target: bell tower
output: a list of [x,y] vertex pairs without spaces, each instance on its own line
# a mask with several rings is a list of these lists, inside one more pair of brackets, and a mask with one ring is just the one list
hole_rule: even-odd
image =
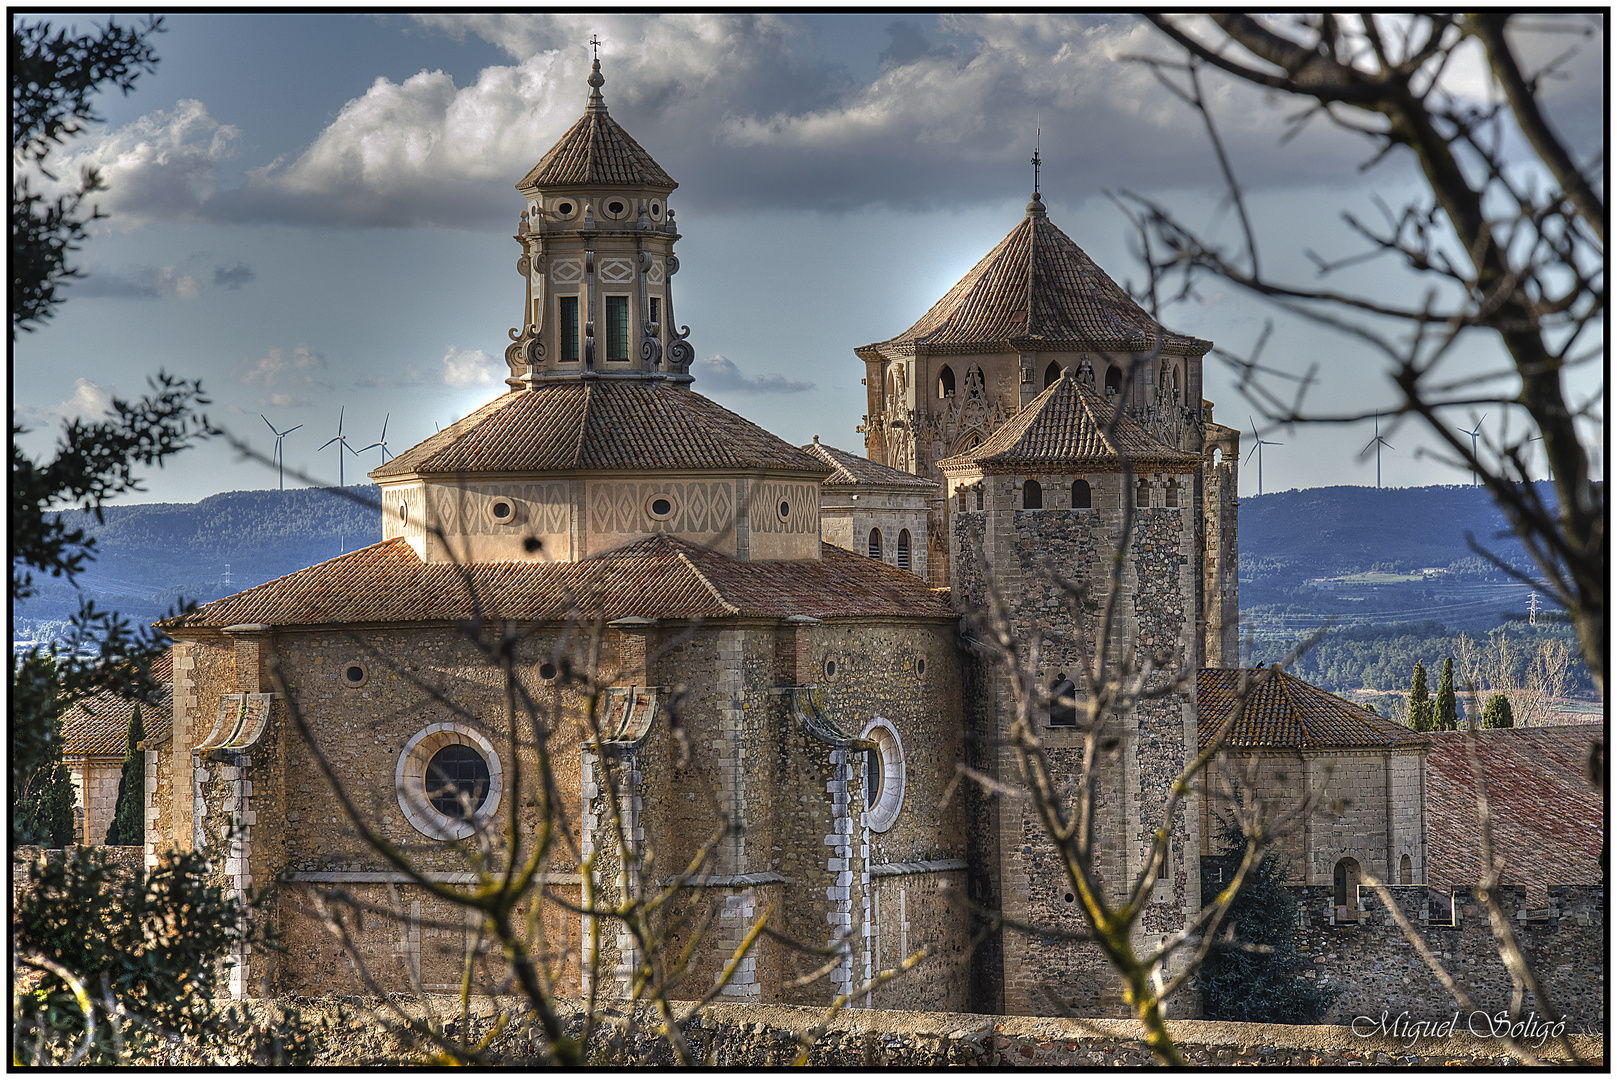
[[522,248],[516,268],[526,283],[521,326],[510,330],[506,358],[513,390],[529,389],[542,382],[588,378],[649,378],[688,382],[693,353],[688,326],[675,330],[671,279],[680,264],[672,248],[680,236],[667,198],[678,185],[609,114],[601,89],[604,80],[598,55],[593,59],[585,113],[516,186],[526,200],[515,238]]

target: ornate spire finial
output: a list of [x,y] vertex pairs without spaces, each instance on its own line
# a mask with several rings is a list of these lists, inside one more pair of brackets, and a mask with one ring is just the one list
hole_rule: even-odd
[[1034,171],[1034,179],[1033,200],[1040,200],[1040,173],[1041,159],[1039,150],[1041,129],[1036,122],[1036,142],[1035,151],[1031,161]]
[[600,88],[604,83],[604,78],[601,73],[598,51],[601,44],[597,36],[592,35],[590,42],[593,54],[592,71],[587,81],[591,88],[587,108],[591,110],[605,110],[605,104]]

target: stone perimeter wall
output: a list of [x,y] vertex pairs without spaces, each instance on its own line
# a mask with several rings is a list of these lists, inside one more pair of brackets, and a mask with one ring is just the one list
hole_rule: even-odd
[[[1140,1066],[1155,1063],[1133,1021],[990,1016],[978,1014],[847,1009],[835,1018],[813,1045],[808,1064],[823,1067],[1060,1067]],[[1348,1027],[1276,1025],[1170,1019],[1167,1029],[1192,1066],[1264,1065],[1295,1068],[1388,1065],[1481,1067],[1512,1064],[1497,1041],[1466,1035],[1395,1039],[1377,1034],[1359,1038]],[[685,1032],[695,1061],[710,1066],[739,1068],[790,1065],[799,1049],[797,1035],[824,1019],[824,1010],[809,1007],[720,1004],[706,1007]],[[420,1058],[372,1019],[373,1000],[305,999],[253,1000],[245,1003],[256,1016],[291,1005],[305,1018],[324,1023],[316,1065],[357,1066]],[[674,1064],[667,1042],[637,1036],[619,1050],[606,1044],[614,1032],[609,1028],[590,1045],[592,1064]],[[493,1051],[519,1063],[544,1064],[538,1025],[511,1028],[493,1044]],[[459,1000],[437,997],[394,1001],[415,1016],[429,1012],[443,1019],[450,1034],[458,1034]],[[1585,1065],[1602,1066],[1605,1059],[1603,1035],[1572,1036],[1572,1048]],[[489,1029],[495,1004],[484,999],[473,1002],[471,1028],[473,1038]],[[216,1065],[230,1062],[180,1051],[150,1065]],[[580,1034],[583,1020],[575,1002],[562,1002],[563,1019],[570,1033]],[[1557,1047],[1547,1041],[1538,1052],[1553,1062],[1569,1064]],[[522,1002],[503,998],[498,1005],[520,1011]],[[676,1015],[690,1006],[675,1002]]]
[[[1358,923],[1335,923],[1332,886],[1293,886],[1288,888],[1298,899],[1301,930],[1299,945],[1311,966],[1304,973],[1340,993],[1324,1020],[1336,1024],[1349,1024],[1355,1016],[1409,1013],[1411,1020],[1447,1020],[1459,1008],[1413,948],[1374,892],[1360,888]],[[1605,1021],[1605,894],[1603,886],[1551,886],[1547,918],[1529,919],[1524,885],[1501,886],[1501,905],[1527,958],[1555,1009],[1566,1017],[1567,1031],[1600,1032]],[[1420,886],[1389,888],[1395,903],[1479,1009],[1491,1015],[1509,1009],[1513,987],[1499,955],[1486,910],[1467,887],[1454,888],[1452,926],[1431,920],[1449,915],[1437,892]],[[1536,1008],[1530,997],[1523,1011]]]

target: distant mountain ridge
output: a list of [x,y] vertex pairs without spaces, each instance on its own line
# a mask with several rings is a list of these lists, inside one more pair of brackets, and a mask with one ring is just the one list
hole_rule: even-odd
[[[106,507],[104,524],[78,510],[65,515],[86,520],[99,547],[80,579],[85,595],[140,622],[155,620],[181,596],[204,603],[381,540],[379,490],[372,484],[340,489],[236,491],[217,494],[195,503],[158,503]],[[1507,523],[1482,488],[1460,486],[1390,489],[1339,486],[1279,492],[1240,500],[1241,575],[1296,580],[1361,572],[1383,563],[1408,571],[1476,558],[1466,545],[1467,530],[1504,560],[1526,568],[1528,560],[1515,538],[1497,539]],[[13,617],[24,624],[64,620],[78,605],[77,593],[61,578],[41,579],[39,596],[13,607]]]
[[[1379,563],[1390,563],[1405,573],[1427,567],[1442,567],[1478,556],[1466,544],[1467,531],[1487,550],[1511,565],[1527,570],[1531,562],[1486,490],[1479,486],[1449,485],[1411,488],[1331,487],[1300,489],[1240,499],[1239,545],[1244,573],[1249,566],[1322,577],[1362,572]],[[1552,508],[1556,503],[1552,484],[1538,482],[1539,494]]]

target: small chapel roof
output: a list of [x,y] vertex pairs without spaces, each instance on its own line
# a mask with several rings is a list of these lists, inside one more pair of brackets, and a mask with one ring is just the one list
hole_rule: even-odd
[[994,346],[1051,351],[1143,351],[1160,345],[1176,351],[1203,353],[1212,343],[1165,330],[1049,219],[1037,194],[1022,221],[915,324],[900,335],[864,348],[906,352],[922,346],[930,353],[971,352]]
[[1116,406],[1065,370],[1061,376],[978,446],[936,464],[946,470],[971,465],[1002,470],[1046,470],[1057,465],[1074,470],[1116,470],[1125,454],[1137,470],[1191,471],[1200,465],[1200,456],[1179,451],[1158,440],[1124,410],[1111,426]]
[[824,475],[830,470],[820,458],[802,451],[759,426],[683,386],[667,382],[608,378],[575,382],[546,383],[502,395],[369,473],[377,480],[414,474],[555,471],[586,469],[691,469],[784,470]]
[[1198,727],[1200,745],[1205,747],[1238,704],[1238,686],[1244,670],[1250,679],[1244,711],[1228,733],[1224,745],[1235,749],[1262,747],[1297,749],[1401,748],[1421,749],[1431,745],[1428,739],[1406,727],[1312,685],[1286,672],[1274,669],[1203,668],[1197,676]]
[[598,57],[594,62],[590,82],[592,88],[585,114],[563,135],[517,185],[519,190],[537,187],[596,184],[646,186],[671,190],[679,186],[626,131],[608,113],[599,89],[603,81]]
[[939,487],[936,482],[819,442],[817,436],[815,441],[800,448],[816,456],[833,469],[832,475],[821,484],[825,487],[842,487],[867,484],[932,489]]
[[159,624],[167,629],[220,628],[249,621],[277,627],[468,620],[560,621],[574,615],[612,619],[632,616],[659,619],[810,616],[817,618],[876,616],[955,618],[953,610],[916,575],[824,543],[819,561],[742,561],[671,536],[652,536],[578,562],[426,563],[401,539],[383,541],[219,600]]
[[[111,691],[105,691],[77,702],[63,713],[61,720],[64,754],[71,756],[87,755],[123,757],[127,749],[127,732],[136,702],[117,696]],[[141,705],[143,737],[149,741],[160,741],[167,736],[171,725],[171,702],[163,695],[156,704]],[[166,653],[152,661],[152,676],[160,685],[172,682],[172,658]]]
[[[1504,859],[1501,881],[1527,885],[1531,894],[1542,897],[1545,886],[1556,884],[1593,884],[1599,882],[1604,812],[1602,793],[1587,782],[1590,746],[1604,734],[1599,724],[1482,730],[1475,733],[1474,747],[1485,778],[1495,857]],[[1465,732],[1434,732],[1427,762],[1427,882],[1442,886],[1476,883],[1480,874],[1476,784]]]

